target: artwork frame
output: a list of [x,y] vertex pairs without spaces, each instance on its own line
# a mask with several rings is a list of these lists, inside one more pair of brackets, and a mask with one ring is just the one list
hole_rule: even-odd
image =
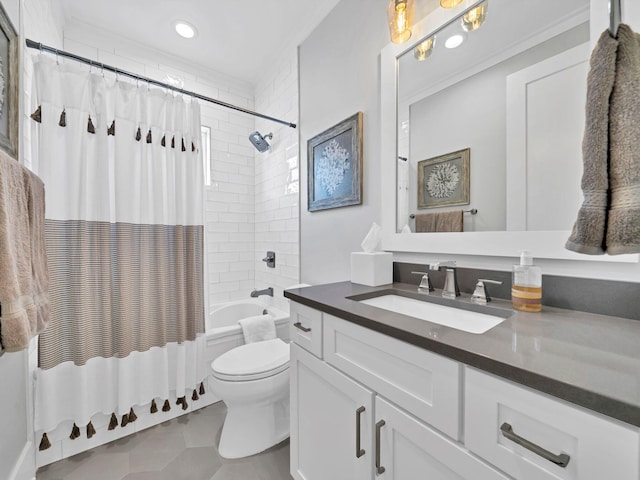
[[470,148],[460,150],[420,161],[417,165],[418,172],[417,209],[427,209],[447,206],[464,205],[470,204]]
[[308,140],[307,144],[308,208],[309,212],[362,204],[363,130],[363,112],[357,113]]
[[18,35],[5,10],[0,3],[0,147],[14,158],[18,159],[19,105],[19,58]]

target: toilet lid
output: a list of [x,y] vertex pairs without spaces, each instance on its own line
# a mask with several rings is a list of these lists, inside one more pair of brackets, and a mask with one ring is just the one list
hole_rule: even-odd
[[214,375],[219,378],[227,380],[249,380],[263,378],[273,375],[288,368],[289,362],[289,345],[277,337],[276,339],[251,343],[234,348],[215,359],[211,365]]

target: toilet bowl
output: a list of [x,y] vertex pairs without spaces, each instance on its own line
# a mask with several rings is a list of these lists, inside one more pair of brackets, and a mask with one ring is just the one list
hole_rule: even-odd
[[227,405],[227,414],[222,430],[219,448],[220,455],[226,458],[241,458],[258,453],[286,439],[289,435],[289,345],[277,337],[276,339],[246,344],[228,351],[213,361],[211,365],[213,376],[210,389]]

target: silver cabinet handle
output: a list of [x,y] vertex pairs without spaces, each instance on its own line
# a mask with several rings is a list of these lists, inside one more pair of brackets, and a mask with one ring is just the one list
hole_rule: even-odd
[[375,427],[376,429],[375,441],[376,445],[375,462],[376,471],[376,475],[382,475],[385,471],[385,467],[381,466],[380,455],[380,451],[381,447],[380,443],[380,433],[381,429],[385,424],[385,420],[381,420],[377,422]]
[[361,448],[361,415],[365,410],[365,406],[360,406],[356,411],[356,458],[360,458],[365,454],[365,450]]
[[304,332],[310,332],[311,330],[311,328],[305,327],[300,323],[302,322],[297,322],[293,324],[293,326],[303,331]]
[[514,432],[511,425],[505,422],[501,425],[500,429],[503,436],[551,462],[563,468],[567,466],[570,460],[570,456],[564,453],[556,455],[518,435]]

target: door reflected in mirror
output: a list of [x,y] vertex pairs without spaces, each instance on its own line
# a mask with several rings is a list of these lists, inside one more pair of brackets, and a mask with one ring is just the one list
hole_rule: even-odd
[[[446,26],[415,41],[412,47],[397,59],[397,146],[396,232],[416,232],[416,225],[433,225],[439,222],[422,221],[442,212],[462,212],[464,231],[570,231],[582,200],[580,181],[582,170],[581,144],[584,125],[584,108],[589,51],[589,0],[487,0],[476,4]],[[418,174],[421,162],[467,149],[469,153],[468,203],[447,202],[446,195],[460,196],[456,183],[464,178],[463,171],[456,172],[456,163],[444,164],[427,179]],[[447,48],[454,37],[459,44],[454,48]]]

